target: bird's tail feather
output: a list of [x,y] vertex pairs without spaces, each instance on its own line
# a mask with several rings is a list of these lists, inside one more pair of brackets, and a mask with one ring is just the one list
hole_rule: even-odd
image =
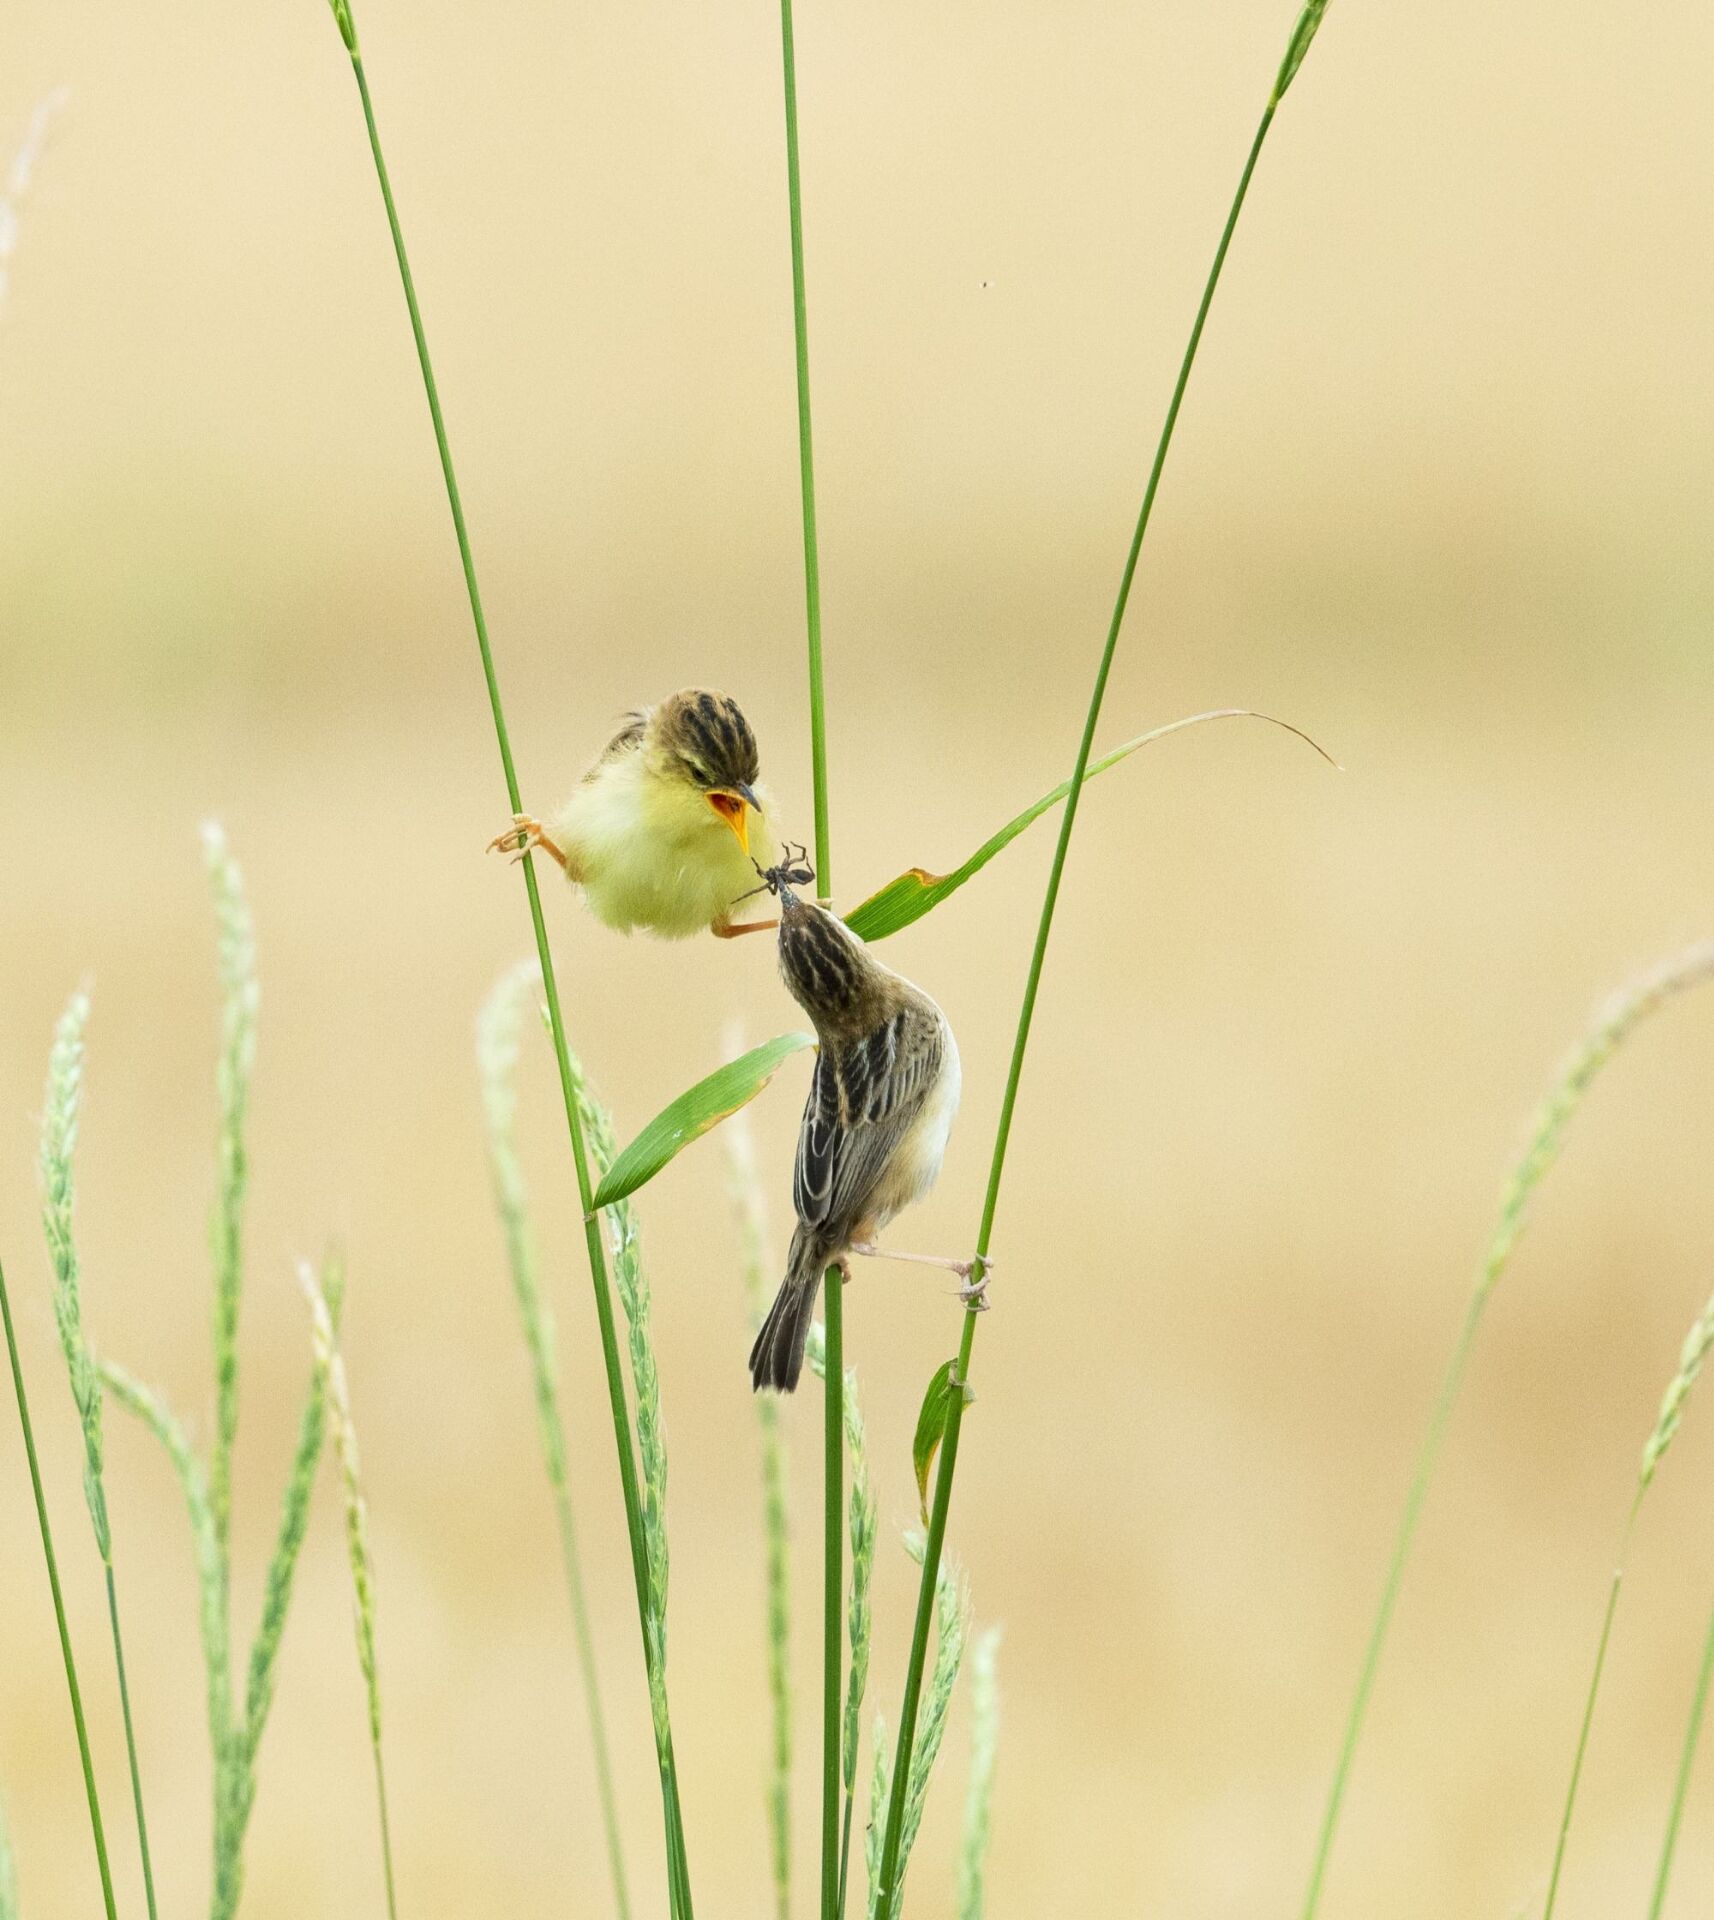
[[809,1329],[825,1263],[821,1250],[806,1240],[801,1229],[793,1237],[787,1276],[760,1328],[750,1354],[749,1363],[754,1390],[771,1389],[786,1392],[794,1390],[800,1378]]

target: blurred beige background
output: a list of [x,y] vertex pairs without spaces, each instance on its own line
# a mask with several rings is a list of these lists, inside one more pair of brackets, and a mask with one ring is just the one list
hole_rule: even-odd
[[[1349,1],[1329,20],[1281,117],[1214,315],[1108,701],[1104,740],[1203,706],[1253,704],[1315,732],[1347,770],[1335,776],[1283,735],[1240,726],[1154,748],[1091,793],[1071,865],[999,1225],[953,1528],[981,1619],[1005,1622],[992,1912],[1212,1919],[1294,1913],[1401,1492],[1505,1172],[1533,1104],[1594,999],[1641,963],[1711,929],[1714,23],[1692,0],[1645,18],[1525,0],[1408,9]],[[0,143],[9,152],[37,99],[71,89],[24,214],[0,349],[0,1241],[17,1300],[128,1913],[141,1911],[98,1591],[36,1225],[32,1151],[50,1025],[85,973],[95,982],[80,1218],[90,1316],[101,1345],[159,1383],[205,1436],[215,1013],[197,827],[218,814],[244,859],[260,924],[263,1023],[237,1531],[248,1622],[307,1362],[290,1262],[339,1234],[350,1251],[349,1350],[376,1527],[391,1763],[404,1910],[427,1919],[611,1911],[526,1378],[491,1216],[470,1053],[478,997],[529,943],[518,883],[480,853],[506,810],[416,369],[347,65],[320,0],[265,9],[14,1],[0,23]],[[839,892],[848,902],[912,861],[944,866],[1067,769],[1149,447],[1292,0],[1187,7],[803,5],[799,25]],[[697,679],[742,698],[806,836],[809,824],[777,14],[768,8],[363,3],[360,18],[446,399],[526,789],[545,806],[629,704]],[[1688,1001],[1613,1067],[1574,1135],[1493,1314],[1452,1433],[1354,1783],[1327,1920],[1504,1917],[1539,1899],[1615,1537],[1660,1389],[1714,1277],[1714,1006]],[[671,1449],[672,1691],[700,1911],[766,1912],[763,1661],[754,1426],[734,1237],[716,1149],[689,1154],[646,1198]],[[1559,1910],[1565,1920],[1637,1911],[1646,1896],[1714,1578],[1714,1409],[1696,1408],[1644,1516]],[[380,1908],[360,1690],[331,1488],[323,1487],[265,1755],[245,1910],[251,1920]],[[161,1460],[114,1416],[111,1485],[164,1913],[206,1899],[208,1765],[184,1516]],[[531,1060],[523,1121],[563,1333],[578,1494],[641,1913],[662,1911],[658,1809],[590,1303],[546,1061]],[[623,944],[549,899],[584,1051],[628,1128],[714,1059],[722,1024],[790,1017],[766,945]],[[94,1909],[95,1880],[21,1450],[0,1417],[0,1774],[32,1920]],[[886,955],[943,999],[962,1040],[967,1105],[935,1198],[901,1244],[966,1247],[1051,831],[1044,827]],[[847,1336],[863,1370],[885,1533],[873,1699],[896,1717],[912,1570],[908,1441],[917,1398],[956,1314],[932,1278],[878,1266],[861,1275]],[[796,1452],[800,1911],[814,1855],[815,1399],[789,1410]],[[966,1738],[961,1714],[913,1871],[912,1908],[947,1912]],[[1714,1755],[1704,1755],[1673,1911],[1714,1901]],[[782,1212],[801,1070],[755,1112]]]

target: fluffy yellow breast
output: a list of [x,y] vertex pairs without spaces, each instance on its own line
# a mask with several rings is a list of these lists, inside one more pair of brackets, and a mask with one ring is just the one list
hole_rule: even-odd
[[[591,909],[604,923],[626,933],[640,926],[665,938],[689,938],[731,918],[738,899],[758,884],[756,872],[731,829],[694,785],[651,769],[643,752],[633,752],[602,762],[575,792],[552,826],[555,840],[567,856],[567,875],[582,886]],[[764,868],[780,859],[770,794],[758,787],[759,808],[749,814],[750,849]]]

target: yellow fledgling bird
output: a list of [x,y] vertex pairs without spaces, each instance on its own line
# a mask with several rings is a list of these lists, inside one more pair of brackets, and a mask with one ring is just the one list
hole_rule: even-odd
[[[769,878],[781,902],[778,955],[786,985],[815,1026],[821,1045],[800,1129],[794,1176],[794,1202],[798,1218],[784,1282],[755,1340],[749,1363],[754,1389],[794,1390],[800,1376],[809,1324],[823,1273],[851,1253],[878,1254],[872,1238],[903,1209],[925,1195],[938,1175],[960,1096],[961,1070],[955,1038],[941,1009],[925,992],[875,960],[862,940],[829,911],[796,898],[777,872]],[[887,1256],[950,1268],[968,1281],[973,1263],[889,1252]],[[982,1283],[963,1292],[971,1304],[981,1304]]]
[[756,737],[734,700],[719,692],[688,688],[630,716],[547,827],[525,813],[490,844],[490,851],[541,850],[557,861],[601,922],[627,933],[639,927],[672,940],[711,930],[722,938],[771,928],[776,921],[733,922],[740,897],[755,890],[756,868],[768,869],[780,859],[772,798],[760,783]]

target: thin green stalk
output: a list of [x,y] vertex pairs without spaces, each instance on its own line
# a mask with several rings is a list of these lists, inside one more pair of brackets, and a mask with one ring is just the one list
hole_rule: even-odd
[[1530,1199],[1559,1156],[1572,1118],[1595,1078],[1643,1020],[1681,993],[1714,977],[1714,942],[1701,942],[1622,989],[1603,1008],[1558,1075],[1536,1117],[1526,1149],[1506,1185],[1497,1219],[1413,1471],[1381,1596],[1362,1661],[1326,1803],[1301,1918],[1315,1920],[1357,1748],[1425,1500],[1486,1307],[1528,1223]]
[[147,1825],[131,1704],[123,1648],[113,1566],[110,1562],[105,1569],[105,1581],[111,1632],[121,1704],[147,1908],[150,1920],[156,1920],[156,1903]]
[[972,1752],[958,1880],[958,1920],[982,1920],[985,1906],[986,1863],[991,1833],[991,1806],[1000,1730],[1000,1702],[998,1682],[998,1653],[1002,1629],[992,1625],[979,1636],[972,1649]]
[[216,909],[222,997],[222,1043],[216,1071],[221,1116],[217,1145],[217,1199],[209,1230],[214,1262],[213,1335],[216,1381],[216,1418],[209,1469],[210,1497],[227,1585],[230,1589],[231,1460],[239,1416],[238,1328],[243,1276],[243,1215],[249,1175],[245,1131],[256,1044],[256,1021],[259,997],[253,927],[241,875],[220,827],[211,821],[203,829],[204,852]]
[[116,1920],[116,1908],[99,1799],[72,1645],[70,1639],[58,1569],[4,1273],[0,1265],[0,1318],[3,1318],[17,1407],[24,1441],[79,1751],[107,1920]]
[[186,1503],[196,1562],[213,1779],[213,1865],[212,1920],[233,1920],[243,1884],[243,1839],[253,1799],[254,1781],[242,1733],[233,1719],[229,1631],[222,1557],[206,1473],[181,1424],[158,1396],[111,1361],[101,1364],[101,1380],[120,1406],[146,1425],[168,1456]]
[[[592,1208],[593,1191],[577,1108],[565,1026],[533,861],[527,854],[521,865],[541,969],[585,1229],[586,1247],[605,1369],[629,1537],[639,1621],[648,1658],[649,1571],[629,1421],[600,1226]],[[372,101],[348,0],[332,0],[332,9],[351,62],[410,319],[457,541],[511,810],[520,812],[522,804],[468,533],[419,306],[376,124]],[[675,1920],[689,1920],[692,1908],[674,1751],[669,1728],[659,1746],[670,1892]]]
[[[792,0],[781,0],[781,33],[793,295],[795,361],[806,604],[817,891],[826,900],[832,895],[818,541],[815,496],[794,29]],[[839,1789],[840,1783],[842,1632],[843,1379],[840,1274],[831,1268],[824,1277],[824,1301],[830,1353],[825,1414],[824,1725],[821,1893],[821,1920],[837,1920],[839,1908]]]
[[1659,1920],[1663,1910],[1711,1683],[1714,1679],[1714,1614],[1711,1614],[1681,1754],[1670,1811],[1650,1904],[1648,1920]]
[[[861,1711],[865,1700],[873,1634],[871,1590],[878,1521],[878,1505],[868,1465],[866,1438],[855,1369],[844,1370],[843,1403],[845,1450],[851,1466],[848,1523],[851,1560],[851,1585],[847,1618],[850,1664],[845,1696],[841,1761],[844,1804],[839,1857],[838,1909],[842,1916],[845,1910],[859,1755]],[[812,1325],[806,1350],[809,1365],[825,1382],[828,1370],[826,1329]]]
[[540,966],[531,959],[512,968],[496,983],[479,1013],[477,1047],[493,1184],[532,1375],[540,1440],[553,1503],[592,1744],[598,1792],[618,1920],[629,1920],[630,1908],[613,1775],[569,1485],[565,1434],[559,1399],[553,1314],[538,1281],[536,1245],[530,1219],[528,1194],[516,1141],[516,1066],[526,998],[540,989]]
[[843,1656],[844,1634],[842,1576],[844,1513],[843,1460],[844,1456],[842,1296],[844,1275],[836,1266],[824,1278],[825,1355],[824,1616],[823,1708],[824,1720],[821,1886],[822,1920],[838,1920],[840,1897],[841,1744],[843,1728]]
[[301,1263],[298,1277],[310,1311],[314,1360],[335,1442],[344,1505],[347,1552],[354,1590],[357,1650],[365,1691],[376,1788],[388,1920],[398,1920],[383,1753],[381,1688],[378,1669],[375,1582],[357,1436],[350,1403],[346,1372],[330,1309],[310,1264]]
[[[790,1680],[789,1527],[786,1454],[778,1395],[753,1395],[761,1440],[766,1568],[768,1667],[771,1725],[771,1765],[767,1798],[776,1920],[790,1920],[790,1789],[792,1737]],[[745,1296],[752,1332],[765,1316],[774,1271],[750,1117],[747,1108],[733,1115],[722,1130],[726,1144],[730,1194],[740,1225]],[[728,1031],[724,1051],[729,1060],[744,1052],[742,1032],[736,1026]]]
[[1544,1910],[1544,1920],[1550,1920],[1554,1909],[1598,1695],[1609,1646],[1631,1540],[1643,1493],[1639,1488],[1628,1519],[1617,1560],[1611,1576],[1595,1660],[1585,1700],[1569,1783],[1559,1826]]
[[85,1031],[91,1005],[87,991],[75,992],[56,1027],[50,1058],[39,1158],[44,1228],[55,1280],[55,1315],[74,1402],[79,1412],[85,1452],[84,1490],[107,1588],[111,1634],[124,1713],[128,1761],[149,1917],[155,1920],[156,1904],[140,1773],[117,1608],[111,1524],[104,1483],[103,1409],[100,1376],[85,1332],[81,1300],[81,1267],[74,1230],[75,1152],[81,1117]]
[[0,1920],[20,1920],[20,1909],[15,1866],[4,1800],[0,1797]]
[[[1138,562],[1191,371],[1230,244],[1284,84],[1277,83],[1256,130],[1203,292],[1154,456],[1089,703],[1044,898],[1024,992],[998,1124],[974,1261],[981,1275],[986,1274],[1010,1131],[1060,886],[1102,706]],[[881,1863],[878,1920],[893,1920],[912,1769],[911,1764],[928,1644],[967,1395],[954,1393],[949,1400],[918,1599],[892,1778],[891,1802]],[[968,1385],[977,1316],[973,1305],[964,1317],[955,1376]]]
[[1543,1919],[1552,1918],[1598,1695],[1630,1547],[1641,1506],[1657,1470],[1680,1427],[1686,1405],[1714,1345],[1714,1300],[1712,1296],[1682,1342],[1678,1367],[1663,1396],[1656,1422],[1643,1450],[1637,1484],[1616,1557],[1594,1665],[1586,1696],[1572,1769],[1558,1833]]
[[830,845],[818,544],[813,455],[795,52],[792,0],[781,0],[781,27],[793,294],[795,356],[808,648],[817,890],[822,898],[831,898]]

